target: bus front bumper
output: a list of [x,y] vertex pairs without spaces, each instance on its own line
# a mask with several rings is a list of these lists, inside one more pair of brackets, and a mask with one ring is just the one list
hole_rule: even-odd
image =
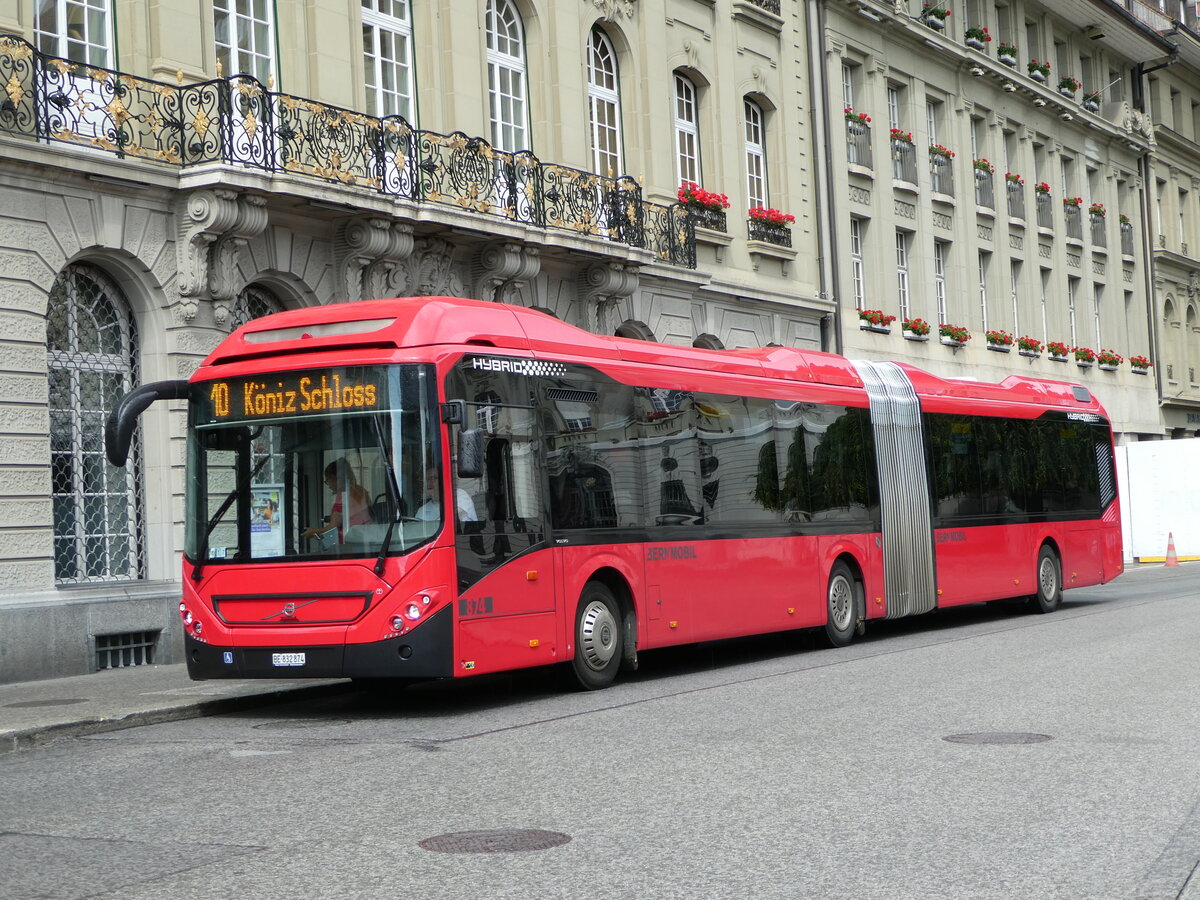
[[372,643],[304,646],[230,647],[201,642],[189,635],[185,637],[186,660],[190,677],[196,680],[223,678],[439,678],[453,676],[453,623],[451,607],[444,607],[411,633]]

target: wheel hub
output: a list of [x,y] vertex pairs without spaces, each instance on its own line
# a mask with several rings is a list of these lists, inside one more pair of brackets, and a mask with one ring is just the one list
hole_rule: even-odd
[[604,669],[612,660],[616,650],[616,632],[617,624],[605,603],[595,601],[588,604],[581,616],[579,630],[579,643],[583,651],[583,657],[589,667],[598,671]]
[[850,626],[853,615],[853,592],[850,583],[843,577],[839,576],[831,583],[829,591],[829,609],[830,619],[834,627],[840,631],[844,631]]

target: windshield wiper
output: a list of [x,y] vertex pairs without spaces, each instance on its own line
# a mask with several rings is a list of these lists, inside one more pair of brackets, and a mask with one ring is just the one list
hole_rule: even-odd
[[400,514],[400,495],[395,470],[389,454],[379,416],[372,416],[371,419],[381,456],[385,466],[386,482],[388,493],[389,523],[383,538],[373,570],[377,576],[381,576],[384,570],[387,556],[394,530]]

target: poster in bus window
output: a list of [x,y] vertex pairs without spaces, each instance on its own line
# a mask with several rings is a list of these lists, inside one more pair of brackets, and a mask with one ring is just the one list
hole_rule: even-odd
[[251,558],[262,558],[280,556],[284,554],[283,517],[283,485],[257,485],[252,488],[251,497]]

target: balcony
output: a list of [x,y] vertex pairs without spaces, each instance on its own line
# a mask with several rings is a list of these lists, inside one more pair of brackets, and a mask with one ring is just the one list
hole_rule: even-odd
[[933,192],[950,196],[954,196],[953,161],[950,157],[931,152],[930,157],[931,187]]
[[0,80],[5,95],[0,105],[0,132],[41,141],[69,144],[180,169],[215,163],[345,186],[421,205],[440,205],[481,217],[480,228],[487,229],[489,216],[548,230],[567,231],[649,251],[661,262],[691,268],[696,266],[694,223],[681,204],[661,204],[646,200],[637,181],[629,176],[607,176],[542,161],[528,151],[509,153],[496,150],[486,140],[461,133],[443,134],[416,129],[400,116],[376,117],[269,90],[253,78],[240,75],[184,86],[155,81],[44,55],[20,38],[0,34]]
[[984,169],[974,168],[975,182],[975,202],[978,207],[995,210],[994,174]]
[[1023,186],[1019,183],[1007,180],[1006,185],[1008,214],[1010,218],[1022,220],[1026,218],[1025,196]]
[[894,180],[910,183],[915,185],[917,181],[916,157],[914,145],[909,141],[893,139],[891,143],[891,151]]
[[1123,256],[1134,256],[1134,237],[1132,224],[1122,222],[1120,226],[1121,250]]
[[1091,242],[1093,247],[1102,248],[1107,248],[1106,218],[1101,215],[1090,215],[1090,222]]
[[854,165],[869,169],[873,168],[871,136],[871,126],[867,123],[846,121],[848,153],[848,164]]
[[1039,228],[1053,230],[1054,224],[1052,197],[1048,194],[1040,192],[1036,194],[1035,204],[1036,208],[1037,224]]
[[1082,242],[1083,236],[1082,213],[1078,205],[1067,203],[1064,206],[1064,217],[1066,225],[1065,231],[1067,238]]

